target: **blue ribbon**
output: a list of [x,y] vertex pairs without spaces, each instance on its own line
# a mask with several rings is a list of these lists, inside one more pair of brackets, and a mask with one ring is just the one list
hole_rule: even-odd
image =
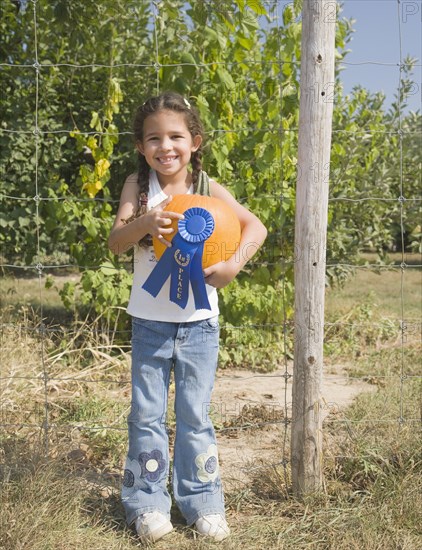
[[178,232],[173,239],[171,248],[167,248],[142,287],[155,298],[170,275],[170,301],[175,303],[183,309],[187,306],[189,295],[189,282],[191,285],[196,309],[211,309],[208,299],[202,268],[202,260],[204,243],[211,235],[214,230],[214,220],[210,212],[200,207],[194,207],[184,211],[184,219],[178,221]]

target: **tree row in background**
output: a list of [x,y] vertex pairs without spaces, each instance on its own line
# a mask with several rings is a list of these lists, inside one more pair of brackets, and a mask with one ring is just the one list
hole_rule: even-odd
[[[217,3],[161,0],[154,8],[151,2],[108,0],[97,2],[37,0],[38,101],[36,91],[34,12],[32,2],[4,0],[1,22],[1,63],[2,90],[0,139],[2,211],[0,221],[3,262],[25,265],[76,265],[81,271],[80,283],[67,283],[62,292],[63,303],[70,308],[85,306],[112,318],[128,300],[131,278],[129,257],[123,262],[108,251],[106,243],[125,176],[137,169],[131,130],[132,115],[137,105],[158,90],[173,89],[190,98],[199,108],[207,133],[204,164],[208,173],[224,185],[262,219],[270,231],[267,243],[243,273],[221,293],[221,308],[224,320],[222,359],[236,364],[258,361],[271,366],[275,344],[283,352],[282,323],[293,315],[294,206],[297,171],[297,143],[301,24],[298,9],[292,3],[282,9],[274,4],[269,10],[257,0],[221,0]],[[339,15],[336,36],[337,72],[323,99],[315,84],[315,101],[335,101],[330,187],[329,228],[326,259],[329,264],[357,264],[362,250],[375,250],[382,262],[387,251],[401,250],[403,225],[404,246],[409,250],[420,247],[420,183],[420,112],[399,116],[412,89],[411,72],[416,60],[406,59],[399,99],[387,109],[382,93],[372,94],[358,85],[350,96],[343,97],[339,68],[353,29],[350,22]],[[339,266],[327,269],[327,283],[343,282],[350,269]],[[328,167],[315,167],[315,177],[328,179]],[[401,123],[403,134],[402,161],[398,131]],[[265,330],[238,328],[253,324],[269,328]],[[34,136],[36,111],[40,135]],[[263,354],[270,337],[273,345]],[[36,181],[39,197],[47,200],[36,201]]]

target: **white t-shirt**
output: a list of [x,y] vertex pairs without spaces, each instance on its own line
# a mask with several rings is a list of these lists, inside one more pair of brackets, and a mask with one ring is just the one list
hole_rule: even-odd
[[[127,311],[131,316],[151,320],[174,322],[184,322],[201,320],[213,317],[219,314],[217,289],[207,284],[206,289],[211,309],[195,309],[194,299],[191,286],[189,290],[189,298],[185,309],[170,301],[169,295],[170,289],[170,276],[167,280],[158,294],[155,298],[148,292],[141,287],[144,283],[157,263],[153,247],[141,247],[136,244],[134,254],[134,274],[130,298]],[[151,170],[148,200],[148,209],[155,207],[168,197],[162,190],[155,171]],[[193,186],[187,192],[192,195]]]

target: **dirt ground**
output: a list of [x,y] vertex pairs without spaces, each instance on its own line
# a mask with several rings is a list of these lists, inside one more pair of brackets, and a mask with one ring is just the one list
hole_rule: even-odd
[[[280,463],[283,458],[283,446],[285,430],[284,418],[286,411],[288,419],[291,414],[292,377],[288,378],[287,387],[285,386],[284,367],[276,371],[266,374],[246,372],[242,370],[221,370],[217,375],[212,402],[207,408],[218,431],[218,443],[222,477],[225,484],[247,484],[255,472],[266,465]],[[374,386],[361,381],[348,380],[346,372],[340,367],[329,366],[329,372],[324,373],[322,388],[323,423],[344,417],[343,411],[359,393],[374,390]],[[290,433],[290,424],[286,431]],[[292,372],[292,365],[287,371]]]

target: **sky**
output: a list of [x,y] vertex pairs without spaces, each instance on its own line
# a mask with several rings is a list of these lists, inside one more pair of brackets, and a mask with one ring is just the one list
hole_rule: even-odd
[[[346,63],[359,63],[359,65],[347,65],[341,76],[345,93],[350,92],[354,85],[359,84],[373,92],[382,91],[386,94],[386,105],[390,104],[397,89],[399,77],[400,48],[399,17],[400,19],[402,60],[408,55],[418,58],[419,67],[415,67],[413,79],[415,80],[414,93],[409,97],[407,111],[421,109],[421,63],[422,41],[421,37],[422,9],[422,4],[421,0],[385,0],[343,0],[343,10],[339,17],[355,18],[353,39],[349,45],[350,52],[346,58]],[[360,64],[368,61],[395,64],[392,66]]]

